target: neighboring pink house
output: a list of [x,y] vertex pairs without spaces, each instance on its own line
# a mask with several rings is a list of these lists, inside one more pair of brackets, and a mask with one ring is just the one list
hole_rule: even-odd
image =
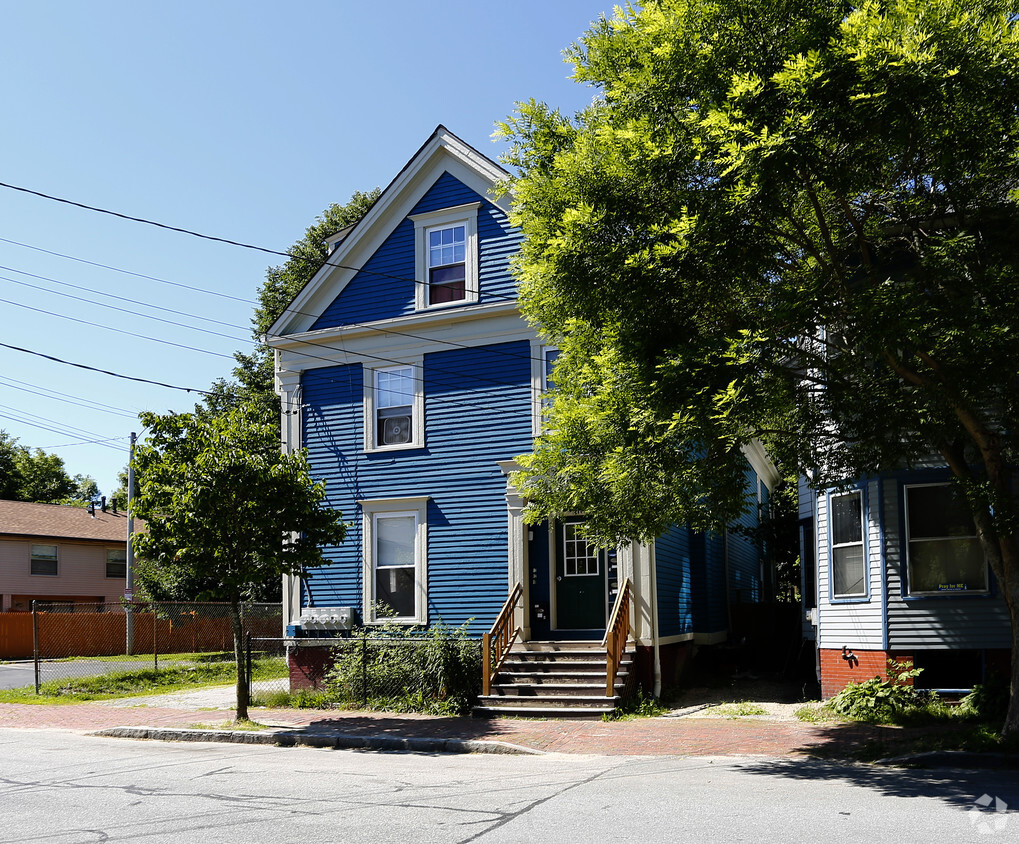
[[0,608],[4,611],[29,611],[33,600],[84,603],[110,603],[120,601],[125,587],[127,517],[125,513],[96,509],[93,516],[85,508],[0,500]]

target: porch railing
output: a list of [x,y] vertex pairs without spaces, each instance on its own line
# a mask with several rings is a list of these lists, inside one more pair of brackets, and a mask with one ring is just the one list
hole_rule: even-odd
[[499,670],[512,644],[519,632],[519,628],[512,628],[514,611],[522,595],[522,584],[516,582],[490,631],[482,635],[482,694],[488,696],[491,692],[491,682]]
[[614,697],[615,678],[629,637],[630,629],[631,581],[627,577],[620,587],[613,608],[602,644],[606,651],[606,697]]

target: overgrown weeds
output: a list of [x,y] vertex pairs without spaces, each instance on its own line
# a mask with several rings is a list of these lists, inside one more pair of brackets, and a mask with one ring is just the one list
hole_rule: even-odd
[[328,700],[341,707],[441,715],[462,715],[469,712],[480,692],[481,658],[479,643],[468,635],[469,621],[455,629],[440,622],[426,629],[410,629],[389,622],[377,628],[363,630],[334,649],[334,662],[325,679],[325,689]]

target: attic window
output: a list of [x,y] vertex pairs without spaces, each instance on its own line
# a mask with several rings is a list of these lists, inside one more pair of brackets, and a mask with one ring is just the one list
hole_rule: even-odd
[[466,225],[458,225],[429,229],[428,234],[428,300],[430,304],[439,304],[466,299],[465,271],[466,253]]
[[416,259],[415,308],[421,310],[436,307],[477,302],[479,297],[477,216],[481,203],[477,202],[410,216],[415,228],[415,247]]

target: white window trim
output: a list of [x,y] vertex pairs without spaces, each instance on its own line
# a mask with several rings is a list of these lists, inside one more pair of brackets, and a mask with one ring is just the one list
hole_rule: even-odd
[[[363,564],[363,598],[362,617],[366,625],[387,623],[409,625],[423,625],[427,623],[427,512],[428,496],[421,496],[357,501],[362,508]],[[413,516],[415,520],[414,552],[415,556],[415,613],[413,617],[390,618],[377,618],[375,614],[375,531],[376,517],[381,514],[391,516]]]
[[[478,302],[479,296],[479,271],[477,217],[481,202],[475,202],[420,214],[410,215],[415,231],[415,309],[420,311],[435,308],[445,308]],[[444,302],[433,304],[429,303],[428,233],[435,228],[444,228],[462,223],[466,228],[465,280],[465,298],[454,302]]]
[[531,380],[532,402],[532,434],[535,438],[545,432],[543,408],[543,399],[547,391],[546,370],[546,354],[550,351],[558,351],[558,346],[550,344],[543,344],[539,342],[531,342]]
[[[829,541],[829,566],[830,600],[834,602],[847,601],[867,601],[870,596],[870,568],[868,540],[868,518],[863,490],[856,489],[840,493],[828,493],[827,514]],[[836,569],[835,552],[837,548],[857,546],[861,547],[861,554],[863,566],[863,576],[862,591],[853,593],[837,593],[836,588]],[[860,538],[852,542],[836,543],[835,538],[833,511],[833,503],[835,499],[849,496],[857,496],[860,508]]]
[[[420,448],[424,446],[424,403],[423,380],[423,357],[403,363],[372,367],[365,367],[364,373],[363,396],[364,418],[364,452],[385,452]],[[402,367],[410,367],[412,371],[413,394],[412,403],[412,426],[410,442],[391,445],[377,445],[376,382],[378,372]]]
[[948,488],[952,485],[943,481],[933,483],[903,484],[903,534],[905,538],[904,549],[906,564],[908,590],[907,594],[912,597],[944,597],[972,595],[987,595],[990,591],[990,581],[987,562],[984,558],[984,579],[986,584],[983,588],[954,591],[921,591],[914,589],[913,563],[910,552],[912,542],[926,542],[965,538],[977,538],[976,534],[966,537],[954,537],[950,536],[930,537],[913,540],[910,534],[909,503],[909,489],[932,487],[941,487]]
[[[31,543],[29,550],[29,575],[32,577],[60,577],[60,545],[49,543]],[[56,563],[56,569],[53,574],[37,573],[32,571],[32,564],[34,561],[35,554],[33,549],[37,547],[51,547],[55,549],[56,553],[55,561]],[[48,558],[45,558],[48,563]]]

